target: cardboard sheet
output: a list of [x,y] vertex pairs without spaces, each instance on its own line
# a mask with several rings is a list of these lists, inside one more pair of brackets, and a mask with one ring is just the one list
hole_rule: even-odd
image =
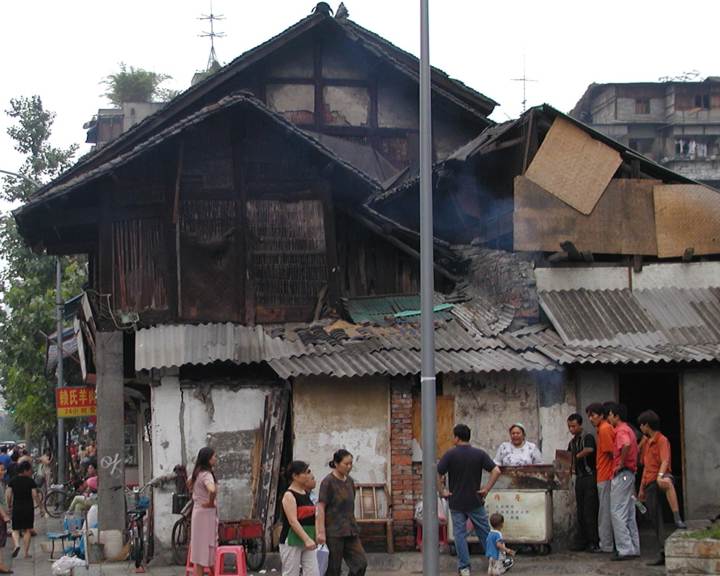
[[720,254],[720,193],[708,187],[701,185],[673,184],[675,185],[655,185],[654,190],[655,216],[657,231],[658,257],[681,257],[687,248],[693,248],[696,255]]
[[586,215],[591,213],[610,181],[622,162],[620,155],[617,151],[592,137],[569,121],[560,117],[556,118],[526,172],[525,176],[576,210]]
[[514,186],[515,196],[513,221],[515,250],[554,252],[560,250],[560,243],[569,240],[581,251],[588,251],[598,254],[657,255],[657,250],[653,196],[653,187],[660,182],[656,180],[626,179],[612,179],[590,215],[581,214],[524,176],[516,176]]

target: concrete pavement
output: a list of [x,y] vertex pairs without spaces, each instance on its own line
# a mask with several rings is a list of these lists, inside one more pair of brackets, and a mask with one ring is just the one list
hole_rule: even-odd
[[[611,562],[607,555],[580,553],[555,553],[545,556],[518,555],[511,574],[523,574],[535,576],[575,575],[588,576],[660,576],[665,573],[663,568],[648,567],[644,564],[654,556],[650,538],[643,537],[643,555],[642,559],[626,562]],[[11,560],[12,544],[10,540],[1,555],[17,576],[51,576],[51,565],[44,535],[48,527],[46,519],[36,518],[36,527],[39,535],[33,539],[30,550],[32,558],[24,559],[21,552],[18,558]],[[369,559],[370,564],[368,574],[379,576],[400,576],[422,574],[422,556],[418,553],[399,553],[391,555],[380,553],[370,553]],[[134,566],[127,562],[92,565],[87,569],[82,568],[76,569],[75,576],[128,576],[135,573]],[[150,565],[145,573],[149,576],[184,576],[184,567]],[[456,558],[443,553],[440,557],[440,574],[456,574]],[[277,554],[270,554],[266,566],[266,570],[260,573],[266,576],[280,576]],[[474,575],[485,574],[487,569],[486,559],[475,554],[472,558]],[[58,529],[59,521],[50,520],[50,530]]]

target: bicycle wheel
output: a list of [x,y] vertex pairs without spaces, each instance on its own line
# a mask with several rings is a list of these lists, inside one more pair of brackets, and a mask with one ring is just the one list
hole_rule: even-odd
[[53,518],[60,518],[66,510],[66,504],[67,496],[65,492],[60,490],[49,490],[44,500],[44,508],[47,515]]
[[264,563],[266,556],[266,546],[264,538],[254,538],[250,539],[244,539],[243,544],[245,547],[247,569],[251,571],[256,571],[260,570]]
[[173,525],[172,536],[172,542],[173,558],[176,565],[185,565],[188,551],[190,535],[190,523],[188,518],[182,517]]
[[133,537],[131,545],[131,557],[134,562],[136,570],[142,565],[144,553],[143,530],[142,521],[136,520],[132,531]]

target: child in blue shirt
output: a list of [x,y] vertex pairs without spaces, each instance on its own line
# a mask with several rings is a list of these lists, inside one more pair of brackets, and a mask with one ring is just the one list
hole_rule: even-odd
[[506,572],[513,566],[514,562],[510,556],[514,556],[515,552],[506,546],[501,530],[504,524],[504,518],[502,514],[498,513],[493,513],[490,517],[489,521],[492,528],[486,540],[485,553],[489,559],[488,572],[489,575],[497,576]]

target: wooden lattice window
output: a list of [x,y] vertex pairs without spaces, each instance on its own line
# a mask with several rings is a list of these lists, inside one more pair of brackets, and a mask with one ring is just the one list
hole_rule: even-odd
[[321,290],[328,280],[324,215],[322,201],[305,199],[297,201],[271,200],[250,200],[247,204],[247,216],[249,232],[250,271],[254,287],[254,295],[258,321],[278,321],[307,320],[311,314]]
[[113,222],[113,293],[115,297],[115,308],[122,310],[130,310],[139,312],[147,310],[164,310],[168,308],[166,277],[167,264],[162,231],[162,225],[159,219],[136,219]]

